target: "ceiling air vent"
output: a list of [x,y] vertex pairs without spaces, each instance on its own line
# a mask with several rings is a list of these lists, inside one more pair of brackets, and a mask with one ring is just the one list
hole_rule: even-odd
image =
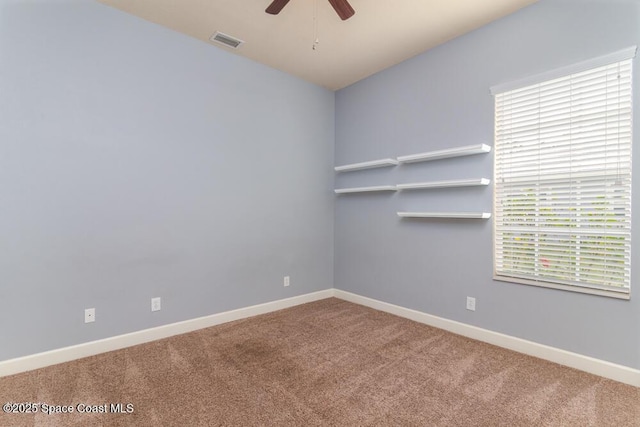
[[236,49],[242,44],[244,43],[243,41],[235,38],[226,34],[216,31],[210,38],[211,41],[219,43],[231,48]]

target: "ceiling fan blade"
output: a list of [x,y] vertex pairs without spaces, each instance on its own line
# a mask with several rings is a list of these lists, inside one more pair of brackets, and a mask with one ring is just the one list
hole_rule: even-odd
[[290,0],[273,0],[273,2],[269,5],[265,11],[265,12],[269,14],[276,15],[280,13],[282,9],[286,6],[289,1]]
[[347,0],[328,0],[333,7],[338,15],[342,20],[346,20],[355,14],[355,11],[348,2]]

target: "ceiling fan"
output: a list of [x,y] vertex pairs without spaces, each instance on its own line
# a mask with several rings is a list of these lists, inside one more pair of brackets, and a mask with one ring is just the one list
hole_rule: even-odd
[[[347,0],[328,0],[338,15],[342,20],[346,20],[355,14],[355,11],[348,2]],[[289,1],[290,0],[273,0],[271,4],[267,8],[265,11],[266,13],[276,15],[280,13],[280,12]]]

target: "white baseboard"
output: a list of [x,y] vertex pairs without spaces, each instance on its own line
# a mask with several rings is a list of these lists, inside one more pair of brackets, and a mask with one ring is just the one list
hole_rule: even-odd
[[267,313],[334,296],[334,289],[329,289],[312,293],[238,309],[161,326],[81,344],[8,360],[0,362],[0,377],[6,376],[99,354],[169,337],[228,322]]
[[507,335],[388,303],[336,289],[328,289],[312,293],[238,309],[108,338],[0,362],[0,377],[6,376],[136,345],[229,322],[275,311],[318,300],[334,297],[389,313],[481,341],[587,372],[640,388],[640,370],[635,369]]
[[432,315],[340,290],[334,288],[334,297],[389,313],[484,342],[563,365],[637,387],[640,387],[640,370],[635,369],[575,353],[537,343],[466,324]]

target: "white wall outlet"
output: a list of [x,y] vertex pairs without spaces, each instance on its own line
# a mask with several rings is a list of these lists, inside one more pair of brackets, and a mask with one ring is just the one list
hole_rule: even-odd
[[95,322],[95,308],[87,308],[89,309],[85,309],[85,323],[88,323]]
[[157,311],[161,310],[161,299],[160,297],[156,297],[151,299],[151,311]]
[[290,286],[290,276],[285,276],[284,279],[284,287],[286,287]]
[[466,309],[471,311],[475,311],[476,307],[476,299],[473,297],[467,297],[466,304]]

